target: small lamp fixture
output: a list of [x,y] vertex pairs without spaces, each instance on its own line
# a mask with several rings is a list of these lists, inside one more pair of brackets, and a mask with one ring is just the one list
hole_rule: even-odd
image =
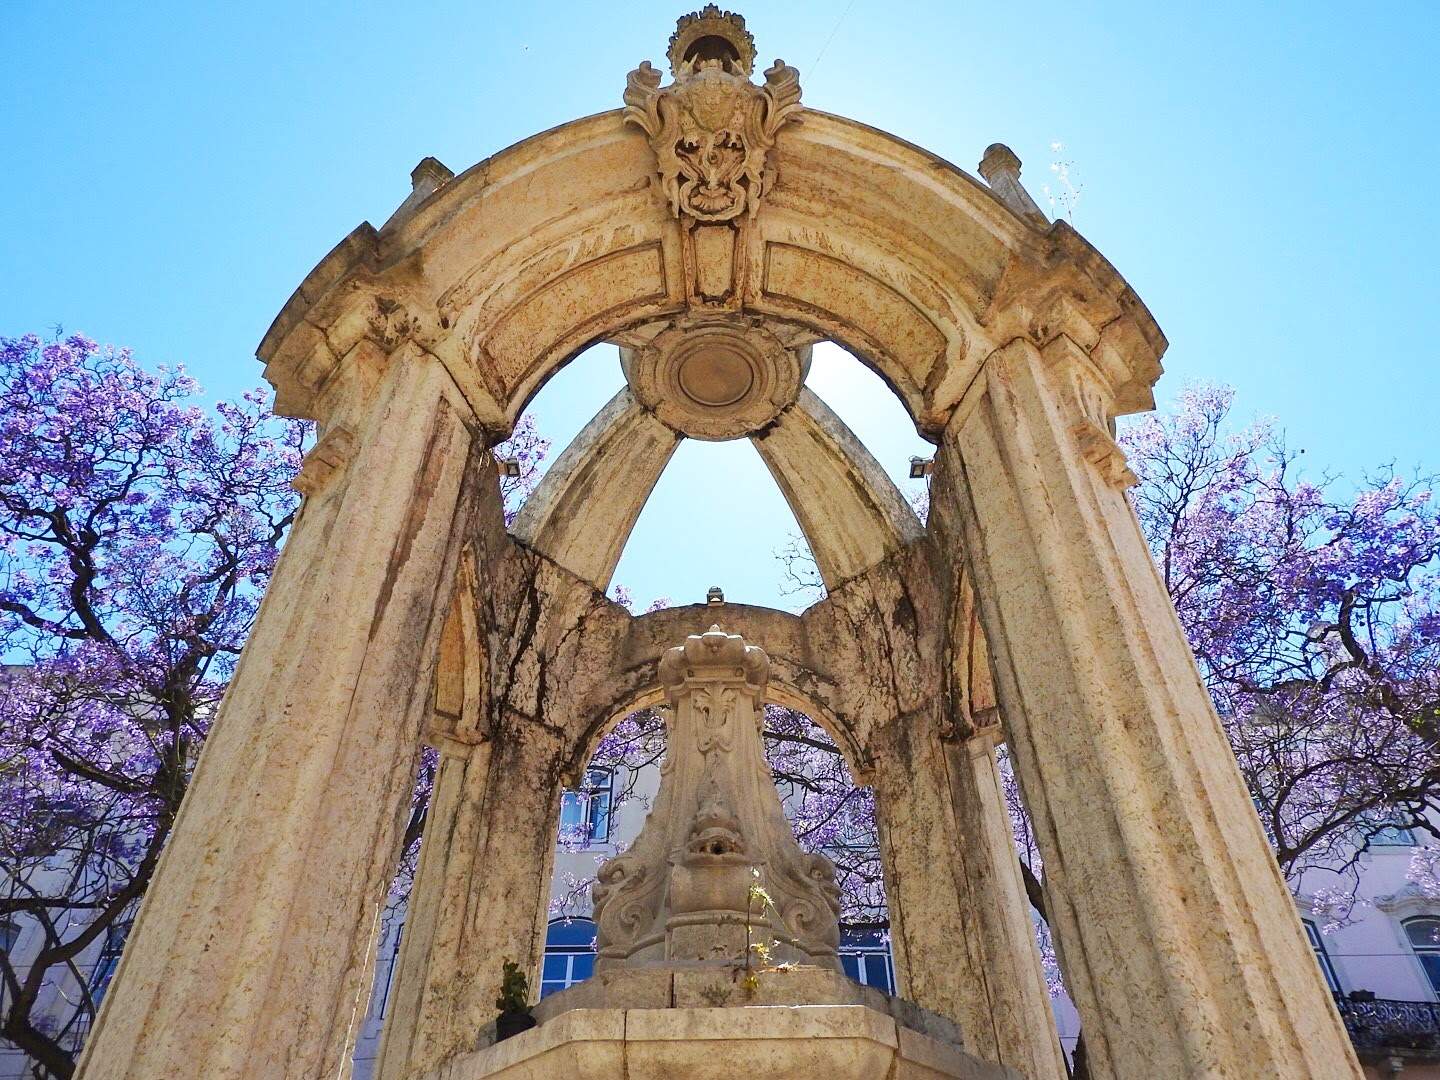
[[521,467],[519,461],[514,458],[504,458],[496,456],[495,460],[498,474],[503,478],[519,478],[521,474]]
[[913,455],[910,459],[909,474],[910,479],[922,479],[931,475],[934,467],[934,459],[926,459]]
[[706,600],[706,605],[712,607],[724,605],[725,601],[723,592],[721,588],[717,586],[713,586],[708,589]]

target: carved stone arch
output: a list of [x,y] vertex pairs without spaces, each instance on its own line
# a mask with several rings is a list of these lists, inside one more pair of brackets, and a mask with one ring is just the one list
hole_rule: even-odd
[[846,712],[843,675],[816,664],[800,617],[776,609],[728,603],[714,606],[696,605],[663,609],[633,618],[615,679],[594,691],[579,709],[570,750],[566,757],[565,774],[571,783],[578,779],[600,739],[629,713],[664,700],[658,672],[659,659],[672,643],[719,623],[729,632],[766,641],[770,664],[768,700],[800,711],[819,724],[836,744],[857,783],[867,783],[872,764],[867,747],[861,741]]
[[830,590],[861,574],[922,536],[924,527],[891,479],[868,449],[822,399],[807,388],[802,389],[795,404],[751,440],[783,493],[812,551],[825,586]]
[[[414,340],[442,361],[482,421],[498,440],[544,381],[585,346],[692,310],[712,312],[694,297],[685,228],[650,182],[656,161],[643,133],[612,111],[567,124],[513,146],[458,175],[381,233],[363,225],[314,269],[279,316],[259,348],[284,412],[324,418],[324,387],[341,359],[361,340]],[[783,320],[835,341],[868,363],[896,390],[921,431],[935,438],[990,352],[1018,334],[1042,344],[1062,333],[1099,352],[1116,376],[1122,411],[1146,407],[1164,338],[1118,274],[1066,225],[1040,234],[961,170],[901,140],[851,121],[813,111],[779,131],[771,155],[775,180],[731,253],[736,288],[714,311]]]
[[603,592],[607,588],[640,513],[682,437],[643,409],[627,387],[615,395],[564,449],[520,511],[511,528],[511,535]]
[[[923,535],[923,528],[908,503],[867,448],[817,395],[802,387],[797,400],[751,440],[779,486],[811,548],[826,586],[832,589],[862,573]],[[515,519],[511,532],[520,541],[604,592],[636,521],[681,437],[641,406],[628,388],[609,401],[564,450]]]

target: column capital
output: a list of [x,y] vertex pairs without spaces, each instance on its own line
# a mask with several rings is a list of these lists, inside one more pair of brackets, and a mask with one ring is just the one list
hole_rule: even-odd
[[747,644],[741,635],[726,633],[716,624],[703,634],[689,636],[683,645],[668,649],[658,664],[658,676],[671,702],[689,690],[704,685],[738,682],[755,696],[763,695],[769,676],[769,658],[761,648]]

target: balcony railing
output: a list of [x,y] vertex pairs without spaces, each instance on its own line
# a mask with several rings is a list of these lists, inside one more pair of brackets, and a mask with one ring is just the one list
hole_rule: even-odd
[[1356,1001],[1346,996],[1337,995],[1336,1000],[1342,1018],[1356,1048],[1359,1052],[1386,1053],[1406,1051],[1417,1055],[1440,1056],[1440,1006],[1434,1003],[1381,999]]

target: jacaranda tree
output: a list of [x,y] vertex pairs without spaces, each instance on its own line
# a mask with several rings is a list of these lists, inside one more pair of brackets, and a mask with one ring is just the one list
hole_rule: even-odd
[[[252,623],[300,497],[291,489],[309,426],[272,417],[263,391],[205,410],[195,404],[200,389],[181,369],[147,371],[125,350],[102,347],[80,335],[47,342],[33,336],[0,340],[0,640],[5,666],[0,683],[0,928],[0,1035],[30,1056],[38,1076],[70,1077],[102,983],[79,964],[107,942],[118,946],[151,879],[214,714]],[[534,484],[545,445],[527,420],[503,453],[519,461],[521,476],[505,481],[512,500]]]
[[[262,392],[205,411],[195,405],[198,389],[181,370],[148,372],[127,354],[76,336],[48,342],[29,336],[0,340],[0,641],[6,666],[0,685],[0,929],[24,928],[19,952],[0,934],[0,1035],[30,1056],[40,1077],[67,1077],[95,1007],[95,981],[79,966],[102,942],[122,939],[170,829],[209,726],[299,503],[290,485],[308,434],[306,425],[272,418]],[[1385,827],[1431,831],[1440,788],[1435,752],[1440,704],[1440,534],[1428,479],[1403,480],[1390,470],[1352,485],[1305,480],[1273,425],[1230,426],[1230,392],[1204,387],[1187,391],[1174,411],[1133,422],[1121,436],[1140,481],[1131,496],[1286,875],[1324,874],[1342,918],[1358,852]],[[838,750],[818,726],[793,710],[766,711],[766,750],[803,847],[832,855],[840,870],[847,921],[883,924],[885,913],[872,795],[855,787]],[[597,764],[632,773],[663,754],[663,715],[650,711],[631,718],[599,745]],[[501,453],[519,460],[522,476],[504,481],[510,511],[534,486],[547,445],[527,418]],[[423,757],[405,848],[410,867],[423,830],[433,756]],[[1013,817],[1034,900],[1043,909],[1043,872],[1015,797]],[[1435,889],[1435,864],[1421,857],[1416,879]],[[802,554],[790,567],[797,580],[808,580]],[[402,902],[409,878],[402,867],[394,899]]]
[[[0,340],[0,635],[6,666],[0,703],[0,915],[14,927],[39,927],[43,943],[22,964],[0,951],[5,990],[2,1032],[52,1077],[70,1076],[77,1039],[95,1010],[89,982],[76,968],[77,959],[95,942],[122,933],[153,873],[217,703],[233,669],[299,499],[290,487],[306,432],[302,425],[273,420],[256,393],[208,413],[190,404],[198,389],[182,370],[145,371],[126,351],[101,347],[80,335],[48,343],[29,337]],[[65,994],[69,1013],[36,1015],[36,1005],[47,988]]]
[[1184,392],[1173,412],[1146,415],[1127,429],[1121,438],[1140,483],[1131,491],[1134,505],[1284,873],[1343,920],[1352,902],[1360,855],[1383,832],[1397,827],[1435,836],[1440,795],[1440,531],[1433,478],[1385,468],[1350,483],[1305,476],[1274,422],[1231,425],[1232,390],[1197,385]]

